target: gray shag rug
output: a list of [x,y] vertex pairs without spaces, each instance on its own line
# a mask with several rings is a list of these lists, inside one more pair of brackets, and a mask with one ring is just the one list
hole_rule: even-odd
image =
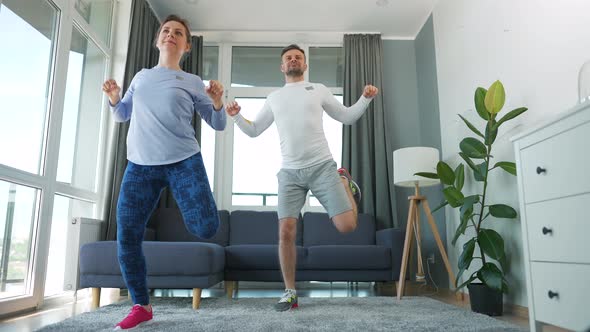
[[[299,308],[285,312],[275,312],[272,307],[277,300],[273,298],[241,298],[237,299],[217,298],[203,298],[199,311],[192,310],[192,298],[153,298],[154,319],[135,330],[140,331],[295,331],[480,331],[526,331],[519,327],[490,317],[424,297],[405,297],[400,301],[392,297],[346,297],[342,298],[299,298]],[[125,301],[96,309],[96,311],[84,313],[58,323],[43,328],[37,331],[111,331],[116,323],[126,316],[132,303]]]

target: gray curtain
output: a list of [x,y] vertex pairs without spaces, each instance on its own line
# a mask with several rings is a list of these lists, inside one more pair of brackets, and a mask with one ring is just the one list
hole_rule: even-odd
[[387,151],[391,151],[383,100],[382,67],[382,40],[379,34],[370,35],[357,34],[344,36],[344,87],[343,96],[344,104],[349,106],[355,103],[362,94],[365,85],[370,84],[380,88],[379,93],[371,103],[366,112],[354,125],[345,125],[343,132],[343,142],[342,165],[347,168],[362,190],[362,198],[359,208],[359,212],[369,213],[375,216],[379,229],[397,226],[395,203],[395,194],[393,184],[393,157]]
[[[181,65],[182,70],[186,72],[201,76],[203,66],[202,62],[203,56],[203,36],[191,36],[191,52],[185,55]],[[178,208],[178,207],[169,189],[167,188],[162,192],[158,206],[160,208]],[[201,143],[201,117],[196,113],[194,113],[192,124],[195,131],[195,135],[199,143]]]

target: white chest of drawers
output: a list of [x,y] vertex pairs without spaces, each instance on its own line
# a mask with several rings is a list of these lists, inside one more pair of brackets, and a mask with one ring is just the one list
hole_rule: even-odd
[[513,138],[517,168],[524,256],[531,331],[538,331],[541,322],[577,331],[585,331],[590,328],[590,102],[577,106],[553,119],[531,129]]

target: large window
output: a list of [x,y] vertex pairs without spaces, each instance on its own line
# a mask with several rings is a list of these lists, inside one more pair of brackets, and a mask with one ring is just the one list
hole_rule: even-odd
[[232,46],[231,87],[279,87],[284,85],[284,78],[282,72],[280,71],[281,55],[282,48],[278,47],[250,47]]
[[[276,206],[278,186],[275,175],[280,169],[281,160],[279,135],[274,122],[267,130],[258,137],[252,138],[245,134],[234,124],[233,158],[232,205],[246,206],[250,205],[259,206],[269,205]],[[241,106],[241,114],[248,119],[254,119],[266,100],[262,98],[234,98]]]
[[344,57],[342,47],[309,47],[309,80],[312,82],[321,83],[329,87],[343,87],[343,75]]
[[58,11],[43,0],[27,1],[26,7],[18,0],[0,1],[0,39],[3,45],[0,55],[0,118],[0,163],[17,169],[36,174],[41,173],[42,152],[50,94],[50,79],[53,67],[52,59],[56,36]]
[[74,7],[77,11],[96,33],[107,45],[110,43],[111,21],[112,11],[112,2],[107,0],[75,0]]
[[[208,125],[204,120],[201,120],[201,138],[200,143],[201,151],[205,167],[211,188],[214,189],[215,163],[215,130]],[[202,78],[206,86],[208,86],[210,80],[218,80],[219,56],[219,47],[215,46],[205,46],[203,49],[203,73]]]
[[96,218],[101,197],[98,172],[104,164],[106,101],[100,87],[106,76],[112,51],[110,47],[113,0],[76,0],[72,1],[52,0],[0,0],[0,37],[3,45],[0,57],[0,193],[0,316],[42,305],[45,296],[64,295],[63,278],[65,270],[64,258],[67,254],[65,237],[69,217],[85,217]]
[[36,220],[39,197],[39,190],[9,182],[0,181],[0,235],[2,239],[1,245],[0,270],[0,299],[28,294],[30,290],[29,286],[31,281],[31,256],[33,241],[32,236]]
[[72,35],[68,67],[59,156],[57,180],[84,189],[94,191],[96,187],[96,175],[99,143],[101,128],[103,94],[101,87],[106,68],[106,57],[95,44],[82,34],[78,29],[74,27]]

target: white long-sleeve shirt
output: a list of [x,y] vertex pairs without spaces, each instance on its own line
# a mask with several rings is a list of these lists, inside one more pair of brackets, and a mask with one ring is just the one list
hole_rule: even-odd
[[308,167],[333,159],[324,131],[322,117],[324,111],[332,118],[345,124],[352,124],[361,117],[372,100],[363,96],[351,107],[346,107],[336,100],[328,88],[321,84],[302,81],[294,83],[287,83],[284,87],[269,94],[263,107],[256,117],[254,121],[249,121],[238,113],[233,119],[239,128],[250,137],[256,137],[266,130],[274,121],[277,126],[280,142],[282,158],[282,168],[293,169],[299,169]]

